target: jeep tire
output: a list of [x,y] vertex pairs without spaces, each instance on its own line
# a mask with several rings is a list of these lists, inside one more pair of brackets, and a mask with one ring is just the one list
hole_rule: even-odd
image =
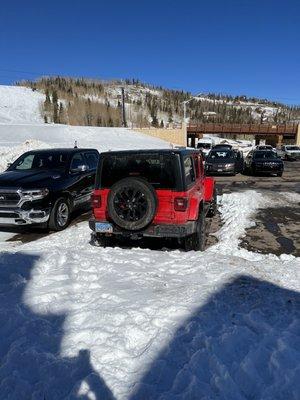
[[184,242],[183,243],[185,252],[186,251],[203,251],[205,250],[206,234],[205,213],[203,208],[202,207],[199,211],[198,221],[197,219],[196,224],[196,232],[184,238]]
[[158,203],[156,194],[154,188],[146,181],[139,178],[129,177],[116,182],[111,188],[108,198],[108,212],[110,217],[116,225],[123,229],[130,231],[135,231],[142,230],[150,224],[155,215]]
[[209,218],[211,218],[216,215],[217,209],[217,193],[216,188],[214,188],[213,193],[213,197],[210,203],[209,204],[209,208],[206,216]]

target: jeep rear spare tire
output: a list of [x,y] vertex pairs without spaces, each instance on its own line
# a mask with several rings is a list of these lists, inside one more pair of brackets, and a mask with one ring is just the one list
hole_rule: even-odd
[[154,188],[145,180],[138,178],[128,177],[130,178],[125,178],[115,183],[111,188],[108,198],[108,211],[109,215],[115,224],[124,229],[131,231],[141,230],[151,223],[154,217],[157,207],[157,197]]

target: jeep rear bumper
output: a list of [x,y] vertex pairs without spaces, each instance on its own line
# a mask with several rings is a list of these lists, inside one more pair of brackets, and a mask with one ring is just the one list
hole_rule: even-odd
[[[113,232],[106,235],[117,235],[134,239],[140,239],[143,237],[173,238],[182,238],[190,235],[196,231],[196,221],[189,221],[184,224],[152,224],[145,229],[140,231],[129,231],[122,229],[115,225],[113,225]],[[106,221],[97,221],[94,219],[89,220],[89,227],[95,234],[99,233],[95,231],[95,222],[108,222]]]

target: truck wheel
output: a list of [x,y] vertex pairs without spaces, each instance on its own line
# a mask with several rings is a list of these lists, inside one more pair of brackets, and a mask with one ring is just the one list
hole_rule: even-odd
[[278,178],[279,177],[282,177],[283,173],[284,172],[281,172],[277,173]]
[[196,232],[189,236],[185,238],[184,239],[184,250],[187,251],[204,251],[205,249],[206,236],[205,221],[205,214],[203,208],[199,213],[199,215],[196,226]]
[[71,212],[69,203],[67,199],[65,198],[59,198],[55,203],[51,211],[48,226],[50,230],[56,231],[60,231],[64,229],[69,225]]
[[111,218],[115,223],[115,224],[124,229],[131,231],[141,230],[151,223],[154,217],[158,203],[156,193],[153,187],[145,180],[138,178],[128,177],[130,178],[125,178],[115,183],[111,188],[108,198],[108,212]]
[[216,188],[214,188],[213,195],[213,197],[210,203],[208,211],[206,216],[209,218],[211,218],[216,215],[217,209],[217,193]]

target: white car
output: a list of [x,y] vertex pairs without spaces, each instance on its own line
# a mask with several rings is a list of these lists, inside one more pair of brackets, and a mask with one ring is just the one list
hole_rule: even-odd
[[284,145],[278,150],[277,151],[278,155],[283,159],[288,160],[300,160],[300,146],[294,145]]

